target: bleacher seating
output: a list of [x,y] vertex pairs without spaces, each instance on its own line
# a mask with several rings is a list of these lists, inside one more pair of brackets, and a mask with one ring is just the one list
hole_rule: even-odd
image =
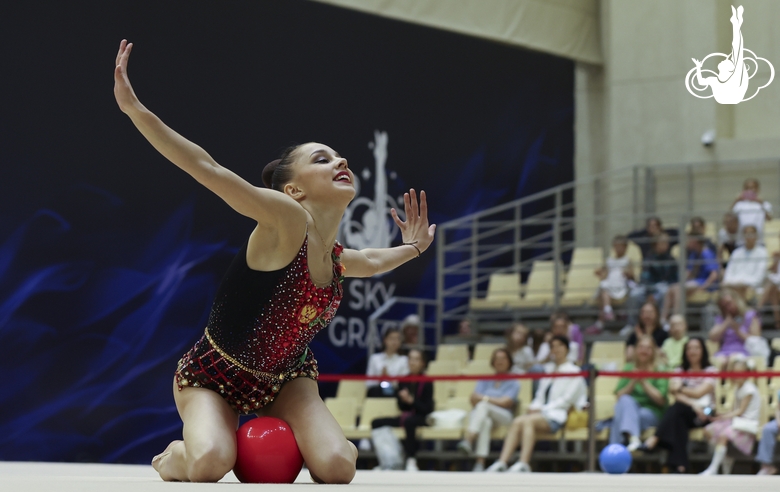
[[487,360],[489,361],[493,353],[496,349],[504,347],[506,345],[503,343],[477,343],[474,349],[473,360]]
[[521,297],[521,290],[520,273],[497,274],[490,275],[488,282],[488,288],[486,298],[472,298],[470,301],[470,309],[477,310],[502,309],[511,303],[518,301]]
[[600,279],[595,275],[595,270],[602,266],[603,262],[603,252],[602,248],[597,247],[595,248],[575,248],[566,278],[566,283],[563,295],[561,299],[561,306],[566,307],[573,307],[583,305],[591,305],[595,304],[595,295],[599,286]]

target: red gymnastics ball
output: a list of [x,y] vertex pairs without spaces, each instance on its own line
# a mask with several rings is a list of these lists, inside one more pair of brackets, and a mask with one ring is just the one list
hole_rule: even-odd
[[240,427],[237,432],[237,458],[234,470],[235,475],[242,483],[293,483],[302,469],[303,459],[292,431],[285,421],[271,417],[258,417],[247,422]]

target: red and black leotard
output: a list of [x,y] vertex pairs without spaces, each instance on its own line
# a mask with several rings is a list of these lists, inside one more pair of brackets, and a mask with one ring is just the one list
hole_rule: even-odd
[[315,286],[310,276],[307,261],[308,233],[298,253],[292,262],[283,269],[267,272],[251,270],[246,261],[247,246],[244,245],[232,262],[218,290],[204,335],[180,360],[175,374],[179,390],[187,386],[207,388],[219,393],[234,409],[244,414],[252,413],[272,401],[280,390],[283,383],[299,377],[318,378],[317,362],[308,346],[314,335],[331,322],[343,296],[343,267],[339,259],[343,248],[337,241],[333,249],[334,276],[330,285],[322,288]]

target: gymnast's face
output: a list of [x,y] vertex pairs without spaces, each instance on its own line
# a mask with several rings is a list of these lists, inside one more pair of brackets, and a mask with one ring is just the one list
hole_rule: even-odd
[[293,180],[285,187],[293,197],[299,200],[306,198],[318,201],[331,201],[335,200],[350,202],[355,195],[354,176],[348,166],[348,162],[329,146],[314,142],[310,142],[299,146],[296,150],[296,159],[293,165],[295,172]]

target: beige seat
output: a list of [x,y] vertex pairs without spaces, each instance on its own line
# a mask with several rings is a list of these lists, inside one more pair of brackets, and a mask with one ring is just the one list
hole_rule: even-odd
[[347,380],[341,380],[338,384],[336,395],[336,398],[350,398],[354,399],[357,407],[357,413],[361,410],[363,401],[366,397],[367,389],[365,381]]
[[[455,388],[454,381],[448,381],[438,380],[433,382],[433,393],[435,409],[442,409],[450,397],[454,396]],[[442,375],[456,375],[460,373],[461,367],[459,361],[447,360],[440,361],[434,360],[429,363],[426,374],[431,376]]]
[[325,405],[341,427],[346,432],[355,431],[357,427],[357,415],[358,417],[357,403],[354,398],[346,397],[337,397],[333,398],[325,398]]
[[437,346],[435,361],[454,361],[458,363],[460,368],[464,367],[469,362],[469,353],[468,346],[464,344],[441,344]]
[[[775,252],[780,251],[780,236],[776,234],[769,235],[765,232],[764,242],[767,252],[771,256]],[[780,220],[776,220],[772,222],[780,223]],[[771,261],[768,263],[771,264]]]
[[493,352],[497,349],[507,346],[503,343],[479,343],[475,345],[473,357],[474,360],[487,360],[489,361],[492,356]]
[[521,294],[520,273],[514,273],[502,274],[497,273],[490,275],[488,282],[488,290],[485,298],[474,298],[470,299],[470,309],[475,310],[503,309],[510,302],[519,301]]
[[[537,308],[552,304],[555,296],[555,262],[551,261],[534,261],[527,282],[524,287],[524,295],[522,299],[512,303],[508,303],[506,307],[529,308]],[[562,277],[564,269],[560,261],[558,264],[559,277]]]
[[597,341],[592,344],[591,349],[590,358],[603,359],[615,359],[624,361],[625,355],[625,342],[621,341]]
[[583,305],[591,305],[595,303],[595,294],[599,287],[600,279],[595,275],[595,270],[603,265],[603,252],[602,248],[576,248],[573,253],[571,263],[566,278],[566,283],[560,305],[568,307]]
[[[353,430],[345,430],[345,437],[348,439],[354,439],[369,438],[371,434],[371,424],[374,419],[385,417],[396,417],[400,415],[397,403],[394,398],[366,398],[363,404],[363,408],[361,412],[359,425]],[[404,434],[403,428],[393,430],[401,438]]]

